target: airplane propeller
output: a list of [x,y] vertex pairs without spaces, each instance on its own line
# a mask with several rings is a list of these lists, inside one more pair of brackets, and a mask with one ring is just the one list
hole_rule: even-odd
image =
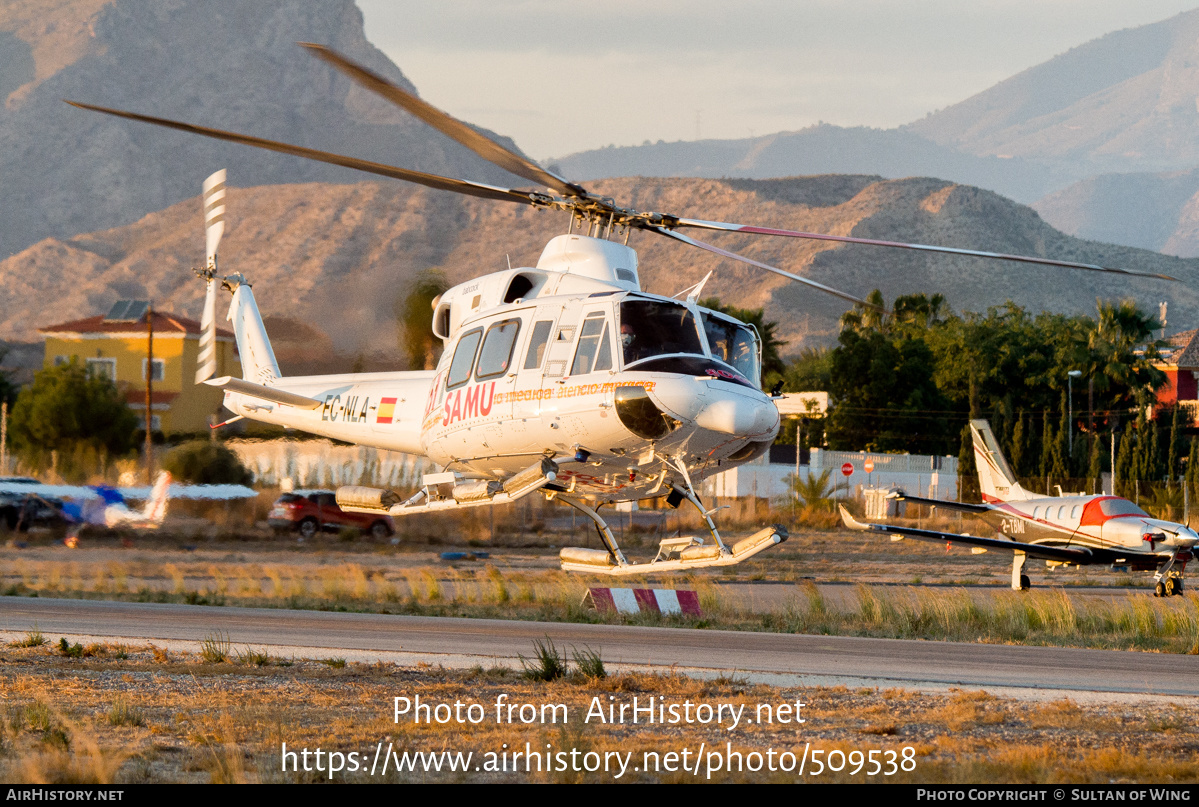
[[405,110],[493,164],[548,189],[552,193],[506,188],[409,170],[339,154],[151,116],[67,100],[72,106],[138,121],[341,166],[476,197],[570,211],[576,219],[613,228],[645,230],[727,258],[761,268],[858,305],[874,309],[879,308],[865,300],[779,268],[678,233],[680,227],[866,245],[1019,262],[1175,281],[1170,275],[1079,262],[941,246],[805,232],[689,218],[622,207],[609,198],[598,196],[486,137],[472,127],[425,102],[381,76],[326,47],[310,43],[299,43],[319,58],[369,90]]

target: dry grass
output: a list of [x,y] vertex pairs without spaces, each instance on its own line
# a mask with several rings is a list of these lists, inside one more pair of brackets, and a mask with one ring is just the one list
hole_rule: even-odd
[[[525,748],[630,753],[640,762],[644,753],[719,748],[729,742],[742,753],[810,747],[827,751],[914,750],[915,771],[884,778],[850,774],[850,768],[805,781],[1006,782],[1197,782],[1199,765],[1192,752],[1199,740],[1199,706],[1192,704],[1097,705],[1070,701],[1031,703],[1004,700],[983,692],[920,693],[911,691],[832,688],[782,689],[752,684],[735,674],[709,682],[672,674],[622,673],[600,678],[568,676],[549,682],[529,682],[505,667],[450,672],[441,668],[299,660],[286,669],[249,662],[209,664],[198,654],[176,653],[165,663],[147,645],[88,659],[66,659],[48,647],[0,648],[0,690],[6,694],[0,730],[0,780],[17,783],[248,782],[317,781],[326,775],[281,770],[281,747],[363,752],[390,742],[399,751],[489,751]],[[717,726],[582,722],[592,703],[626,703],[651,696],[673,703],[744,704],[751,714],[756,704],[805,703],[803,727],[744,723],[731,732]],[[369,776],[362,772],[337,774],[335,780],[391,782],[406,781],[612,781],[605,773],[514,771]],[[477,725],[392,722],[392,697],[417,695],[427,703],[477,703],[488,705],[488,719]],[[489,713],[501,693],[514,703],[561,703],[569,707],[568,723],[498,724]],[[743,771],[716,773],[712,781],[795,781],[795,774]],[[634,772],[631,765],[622,781],[697,781],[692,774]]]
[[492,563],[457,566],[403,565],[351,555],[326,557],[304,554],[290,562],[261,563],[241,557],[178,559],[168,564],[156,563],[153,556],[124,561],[80,554],[71,563],[23,558],[14,563],[7,578],[21,580],[3,590],[9,594],[240,606],[579,622],[613,622],[780,632],[1091,647],[1199,654],[1199,594],[1157,600],[1136,589],[1117,599],[1077,596],[1068,589],[1021,591],[993,590],[983,598],[964,588],[857,585],[855,594],[831,605],[809,581],[794,585],[788,605],[765,614],[738,607],[725,598],[712,573],[662,575],[652,581],[655,587],[696,589],[704,615],[699,618],[645,614],[631,616],[601,615],[581,604],[586,585],[612,585],[610,580],[590,580],[554,569],[504,568]]

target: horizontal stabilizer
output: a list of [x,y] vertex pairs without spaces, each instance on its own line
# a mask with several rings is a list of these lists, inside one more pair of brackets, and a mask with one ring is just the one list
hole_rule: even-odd
[[297,394],[232,377],[227,376],[204,381],[205,384],[279,404],[302,409],[315,409],[323,405],[321,401]]

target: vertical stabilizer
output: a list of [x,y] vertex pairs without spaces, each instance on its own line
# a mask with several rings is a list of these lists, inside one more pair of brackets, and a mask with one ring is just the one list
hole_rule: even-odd
[[255,383],[268,385],[275,379],[282,377],[250,286],[239,273],[225,277],[225,285],[233,291],[233,299],[227,316],[233,326],[244,378]]
[[158,476],[143,510],[142,517],[146,522],[158,525],[162,522],[166,514],[169,489],[171,477],[167,471],[161,471]]
[[986,419],[976,419],[970,421],[974,453],[982,497],[985,502],[997,502],[1036,498],[1019,485],[1012,470],[1008,464]]

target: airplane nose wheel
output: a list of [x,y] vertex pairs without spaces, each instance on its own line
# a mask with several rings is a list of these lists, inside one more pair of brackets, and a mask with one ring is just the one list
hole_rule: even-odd
[[1021,574],[1019,580],[1020,590],[1025,591],[1029,590],[1031,586],[1030,578],[1026,575]]
[[1169,577],[1156,584],[1154,591],[1154,597],[1168,597],[1183,594],[1183,583],[1182,578],[1174,577]]

